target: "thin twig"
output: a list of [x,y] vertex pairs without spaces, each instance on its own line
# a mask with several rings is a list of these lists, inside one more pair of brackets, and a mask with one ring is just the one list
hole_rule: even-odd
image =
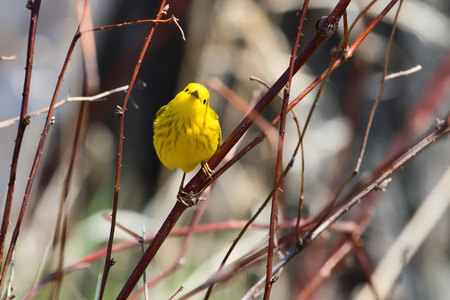
[[182,245],[172,265],[163,272],[156,277],[149,281],[147,283],[144,287],[139,289],[126,300],[133,300],[138,299],[144,288],[148,288],[155,285],[163,279],[172,273],[181,265],[181,261],[186,252],[191,241],[195,233],[195,228],[199,223],[204,213],[206,206],[206,202],[201,202],[198,206],[192,218],[189,226],[187,229],[186,235]]
[[83,269],[88,267],[88,264],[84,263],[80,263],[78,264],[74,264],[67,267],[63,268],[62,273],[60,273],[54,272],[45,277],[41,282],[32,289],[26,293],[22,300],[26,300],[31,299],[43,288],[48,284],[57,280],[58,277],[63,276],[77,270]]
[[6,294],[5,300],[11,300],[15,298],[15,295],[13,294],[14,286],[13,288],[14,276],[14,267],[15,255],[15,251],[14,251],[11,262],[11,268],[10,279],[9,277]]
[[[248,103],[239,95],[226,85],[217,77],[212,77],[207,79],[206,84],[224,98],[245,115],[252,110],[251,109],[256,102],[252,101],[256,98],[255,97]],[[270,122],[267,121],[263,116],[259,116],[255,121],[255,125],[257,125],[261,130],[265,130],[267,128],[273,128]],[[268,136],[269,142],[271,146],[275,147],[277,143],[278,134],[275,130],[271,130]],[[250,79],[255,80],[262,82],[261,80],[251,76]],[[263,83],[266,87],[270,88],[267,84]],[[257,101],[260,97],[256,99]]]
[[[175,229],[170,232],[170,237],[184,236],[190,233],[205,233],[225,231],[236,230],[241,230],[249,222],[242,220],[226,220],[228,221],[207,224],[203,224],[192,227],[184,227]],[[90,263],[102,258],[103,258],[106,251],[106,246],[82,258],[70,265],[63,268],[61,276],[89,266]],[[56,280],[58,275],[55,271],[47,276],[40,282],[34,285],[32,289],[27,293],[28,297],[36,294],[49,283]],[[354,226],[352,222],[341,221],[331,224],[330,229],[343,232],[350,233],[354,231]],[[136,247],[141,245],[140,241],[136,240],[116,243],[113,247],[113,253]],[[284,229],[295,228],[297,220],[295,219],[280,222],[279,229]],[[247,227],[256,230],[267,230],[269,228],[269,224],[252,223]],[[313,220],[307,220],[303,219],[300,230],[304,230],[311,227]],[[145,243],[151,242],[155,236],[155,232],[146,236]],[[282,240],[290,240],[295,235],[289,235],[282,238]],[[159,282],[159,278],[155,278],[151,281]],[[165,271],[158,277],[165,277]],[[152,286],[153,284],[149,281],[146,286]]]
[[296,298],[296,300],[304,300],[309,299],[311,295],[316,289],[322,281],[330,276],[332,271],[341,260],[351,251],[352,247],[352,242],[349,240],[342,244],[339,249],[335,251],[323,265],[320,269],[302,289],[300,293]]
[[98,31],[104,30],[108,30],[123,27],[141,24],[152,23],[156,25],[159,23],[167,23],[174,22],[180,31],[183,39],[185,42],[186,40],[183,29],[181,27],[178,22],[180,20],[173,16],[168,19],[163,19],[163,20],[156,18],[158,19],[137,20],[139,21],[126,22],[118,24],[108,25],[103,26],[84,30],[80,33],[83,34]]
[[[299,121],[294,111],[292,110],[293,115],[294,113],[294,120],[297,126],[298,134],[299,135],[298,142],[297,146],[295,151],[298,151],[298,147],[300,147],[301,155],[301,182],[299,199],[297,219],[296,228],[296,235],[297,243],[301,242],[300,236],[301,232],[300,229],[300,225],[302,214],[304,197],[305,177],[305,157],[303,144],[301,140],[302,131],[300,125]],[[290,165],[293,165],[294,156],[293,155]]]
[[[379,101],[381,97],[384,86],[384,78],[385,72],[384,70],[380,91],[378,97],[378,102],[376,102],[372,110],[371,117],[368,124],[368,129],[366,132],[365,142],[363,144],[360,156],[358,160],[357,166],[355,170],[351,176],[346,180],[339,190],[336,196],[325,211],[320,216],[315,226],[312,227],[299,242],[299,246],[301,249],[303,245],[308,242],[312,234],[328,216],[332,211],[334,205],[341,194],[345,188],[349,183],[356,175],[362,160],[362,158],[367,140],[368,133],[376,106]],[[330,62],[327,72],[324,77],[320,88],[316,96],[311,109],[310,110],[306,121],[303,129],[303,133],[300,141],[302,141],[315,108],[326,83],[328,78],[332,71],[337,59],[337,54],[346,44],[347,39],[348,41],[348,36],[356,23],[362,15],[364,13],[368,11],[368,6],[357,18],[353,24],[349,31],[347,31],[344,37],[333,56]],[[266,275],[265,286],[265,299],[269,298],[266,296],[269,283]],[[394,22],[393,29],[391,36],[391,40],[393,37],[393,33],[395,29],[396,22]],[[386,58],[385,65],[385,71],[387,66],[387,62],[388,58]],[[270,256],[270,252],[268,252],[269,258]],[[390,47],[388,44],[388,51]]]
[[[303,239],[302,245],[296,244],[288,253],[273,269],[276,272],[283,267],[293,258],[304,250],[309,243],[310,243],[327,229],[335,222],[345,214],[371,192],[379,190],[384,186],[384,182],[389,179],[390,176],[400,169],[410,160],[430,145],[440,138],[441,138],[450,133],[450,112],[444,120],[437,122],[436,128],[427,136],[405,152],[397,157],[390,163],[388,168],[373,175],[372,179],[368,184],[364,185],[361,189],[356,191],[341,201],[345,204],[333,213],[330,217],[317,228],[312,233],[308,239]],[[265,277],[262,277],[242,299],[251,299],[253,292],[264,286]]]
[[[285,129],[286,121],[286,117],[289,100],[291,86],[294,73],[294,65],[300,41],[300,38],[302,34],[303,24],[308,6],[310,0],[305,0],[302,7],[297,29],[296,36],[290,59],[288,80],[284,90],[283,101],[280,117],[280,122],[278,144],[276,161],[274,186],[281,186],[282,180],[281,176],[282,170]],[[278,220],[277,215],[278,206],[279,188],[274,188],[274,194],[273,194],[270,220],[269,238],[267,254],[266,277],[264,296],[262,299],[269,300],[272,286],[274,280],[272,271],[273,259],[273,253],[275,246],[275,241],[277,222]]]
[[[142,256],[145,252],[145,224],[143,224],[142,229],[142,236],[140,240],[139,241],[141,244],[141,248]],[[144,272],[142,278],[143,279],[144,295],[145,300],[148,300],[148,290],[146,282],[147,280],[146,276],[146,272]]]
[[[110,232],[104,268],[100,290],[99,299],[102,299],[106,284],[107,279],[111,265],[110,264],[115,229],[115,225],[117,214],[118,202],[120,185],[120,181],[123,153],[124,131],[124,117],[128,101],[130,97],[132,87],[133,87],[149,44],[153,36],[158,23],[156,21],[151,29],[142,48],[131,78],[127,92],[124,98],[122,106],[118,114],[119,132],[118,152],[115,181],[113,206],[111,215],[112,217]],[[156,19],[156,20],[160,20],[165,12],[166,1],[162,0]],[[123,299],[127,298],[133,289],[126,289],[127,283],[118,297],[119,300],[124,290],[126,295]],[[135,286],[139,278],[137,278],[132,287]],[[141,271],[140,275],[142,275],[145,270]]]
[[[210,168],[215,169],[219,163],[234,146],[236,143],[249,128],[254,121],[258,116],[268,105],[285,85],[288,78],[288,70],[283,73],[270,90],[266,93],[252,110],[237,127],[208,162]],[[125,299],[137,283],[144,270],[154,257],[160,247],[180,217],[187,208],[185,205],[177,201],[159,230],[155,238],[149,246],[146,252],[133,271],[118,297],[118,299]],[[347,7],[351,0],[340,0],[329,16],[318,29],[319,34],[315,36],[297,58],[294,65],[294,73],[298,71],[299,69],[322,43],[326,41],[329,36],[329,27],[339,19],[343,12]],[[202,172],[198,172],[183,189],[187,194],[191,193],[197,193],[203,189],[206,185],[210,185],[213,180],[206,180],[206,175]]]
[[[43,150],[46,139],[51,126],[55,121],[53,115],[54,105],[60,88],[69,62],[77,40],[78,40],[79,36],[80,25],[79,25],[71,43],[58,79],[49,108],[45,124],[37,147],[35,156],[27,183],[19,214],[17,218],[16,225],[13,232],[7,255],[2,272],[0,282],[0,290],[2,290],[4,279],[10,263],[12,254],[16,244],[22,222],[28,202],[31,190]],[[2,241],[0,247],[1,248],[0,257],[2,256],[4,238],[2,233]],[[37,1],[40,4],[39,0],[32,3],[32,15]],[[26,115],[26,108],[22,107],[22,111],[21,116]],[[80,24],[83,22],[84,14],[81,19]],[[87,5],[87,0],[85,0],[85,5]],[[31,66],[29,71],[31,75]],[[4,218],[2,222],[6,222]],[[19,123],[23,125],[23,122]],[[33,17],[37,17],[37,15]]]
[[363,232],[357,232],[351,235],[351,243],[352,241],[354,251],[356,255],[357,260],[359,263],[366,277],[367,282],[368,282],[373,294],[375,298],[375,300],[381,300],[375,287],[373,283],[372,277],[373,271],[370,265],[369,259],[368,258],[361,244],[361,233]]
[[[395,288],[408,263],[414,258],[417,251],[429,241],[430,236],[436,235],[436,225],[440,222],[447,218],[450,205],[450,184],[450,166],[442,175],[429,192],[414,214],[398,235],[378,262],[374,271],[371,275],[371,281],[358,292],[353,299],[358,300],[372,300],[374,299],[372,290],[376,289],[379,298],[384,299],[392,298],[392,292]],[[374,287],[369,286],[370,282]]]
[[[62,271],[64,263],[64,256],[66,243],[68,218],[67,211],[67,200],[69,193],[73,172],[78,151],[78,147],[80,140],[86,135],[82,125],[85,112],[85,102],[82,102],[79,108],[78,117],[73,139],[71,156],[68,169],[64,180],[63,187],[56,225],[55,235],[54,237],[53,246],[55,249],[59,243],[59,257],[58,261],[57,272],[62,274]],[[56,287],[53,291],[54,299],[59,299],[62,284],[63,276],[58,278]]]
[[[373,29],[383,18],[395,4],[399,0],[392,0],[385,8],[372,22],[349,48],[342,55],[331,67],[331,72],[340,66],[353,55],[353,54],[367,36]],[[263,131],[251,142],[235,156],[229,161],[223,165],[220,169],[215,171],[212,181],[207,181],[201,188],[201,190],[207,188],[210,183],[219,177],[229,168],[252,149],[264,140],[267,136],[267,131]],[[288,104],[288,111],[290,111],[307,95],[320,83],[321,83],[330,71],[328,67],[323,73],[319,76],[303,91],[294,99]],[[234,142],[233,136],[238,129],[245,130],[247,129],[246,124],[252,120],[253,114],[261,108],[257,104],[253,109],[229,137],[227,140],[231,140],[230,143]],[[278,87],[281,80],[288,76],[286,71],[260,101],[260,105],[269,95],[277,89],[277,93],[282,89]],[[204,182],[204,175],[202,172],[198,172],[186,186],[195,187],[197,182]],[[223,146],[224,151],[221,147],[210,160],[208,164],[209,164],[211,168],[211,164],[222,157],[221,151],[227,152],[228,146],[224,146],[228,142],[226,141]],[[361,18],[376,1],[374,0],[357,16],[355,22]],[[296,62],[296,67],[300,67],[303,60],[301,54]],[[275,126],[280,120],[280,116],[278,116],[272,120],[272,125]],[[312,47],[312,43],[317,41],[313,40],[303,52],[313,51],[308,47]],[[353,24],[349,29],[348,34],[351,32],[355,24]],[[250,80],[256,80],[255,78],[251,77]],[[274,88],[276,84],[278,88]],[[274,97],[278,95],[273,95]]]
[[[289,74],[289,69],[287,69],[279,78],[255,106],[240,123],[224,142],[218,150],[208,162],[208,165],[214,170],[236,143],[249,128],[253,123],[254,121],[269,104],[285,86],[287,82]],[[340,0],[332,11],[329,16],[317,30],[318,34],[312,38],[312,39],[298,57],[296,58],[294,66],[294,73],[296,73],[307,61],[318,47],[326,41],[328,37],[329,29],[340,17],[350,2],[352,0]],[[196,193],[204,189],[205,185],[209,185],[211,181],[205,181],[206,175],[202,172],[198,172],[186,186],[185,192],[189,193],[192,187],[192,192]],[[292,109],[293,105],[289,104],[288,111]]]
[[[273,195],[274,191],[279,188],[279,186],[290,170],[294,165],[295,158],[299,149],[301,145],[300,141],[301,131],[298,125],[299,141],[287,166],[282,175],[282,179],[277,186],[275,186],[265,200],[260,206],[256,213],[251,217],[243,227],[236,238],[234,239],[232,244],[227,252],[218,269],[217,274],[223,269],[231,254],[235,247],[243,236],[246,231],[253,225],[256,219],[265,208]],[[205,300],[209,299],[215,284],[214,282],[209,286],[205,296]],[[255,80],[270,89],[269,85],[261,80],[255,77],[251,77],[251,80]],[[294,111],[291,111],[293,114],[295,122],[299,125],[297,116]],[[297,219],[296,226],[299,231],[300,224],[300,220]],[[285,226],[278,224],[278,227],[285,228]],[[302,161],[304,164],[304,158],[302,152]],[[274,127],[266,128],[266,132],[267,131]],[[302,177],[303,182],[304,177]],[[270,223],[269,226],[270,229]]]
[[[86,134],[86,126],[83,126],[83,119],[86,112],[86,102],[82,101],[80,105],[71,150],[71,155],[67,172],[63,184],[63,190],[61,196],[57,219],[53,244],[54,250],[59,246],[59,253],[56,255],[58,263],[56,272],[62,275],[57,278],[56,283],[52,289],[52,299],[59,299],[61,294],[62,284],[64,278],[62,270],[64,265],[64,258],[67,236],[68,212],[68,207],[67,200],[71,184],[75,162],[78,152],[78,145],[84,138]],[[90,70],[85,72],[84,85],[84,93],[90,95],[99,89],[99,78],[96,57],[95,46],[95,42],[94,35],[91,36],[87,35],[81,38],[81,46],[83,53],[83,65],[85,70]],[[84,25],[92,28],[92,18],[90,6],[86,6],[84,22],[80,27]],[[78,7],[78,13],[81,20],[84,9],[83,5],[79,2]],[[91,48],[91,52],[86,50]],[[98,95],[93,98],[98,97]]]
[[179,286],[181,287],[167,300],[171,300],[175,298],[173,297],[176,297],[180,292],[184,290],[184,287],[183,286]]
[[[110,90],[104,92],[93,96],[75,97],[67,97],[59,102],[55,103],[54,108],[57,108],[67,103],[72,102],[81,102],[85,101],[90,102],[101,101],[106,100],[106,97],[112,94],[128,90],[128,85],[124,86],[120,87]],[[20,117],[17,117],[6,120],[0,122],[0,128],[8,126],[20,120]],[[45,108],[29,114],[28,116],[31,117],[37,116],[48,112],[49,108]]]
[[[137,241],[140,243],[141,243],[143,237],[125,226],[116,221],[116,226],[132,237]],[[111,222],[112,218],[110,214],[103,214],[103,218],[109,222]],[[145,243],[145,238],[144,241]]]
[[[3,259],[5,240],[10,222],[10,215],[12,207],[13,196],[15,187],[17,169],[20,151],[26,127],[29,123],[27,116],[32,70],[34,58],[34,51],[39,13],[41,1],[40,0],[36,0],[30,8],[31,12],[30,17],[30,21],[28,37],[27,51],[24,83],[22,95],[21,111],[19,119],[20,121],[16,137],[13,153],[7,193],[0,232],[0,267],[7,268],[7,264],[3,265]],[[3,282],[3,276],[0,280],[0,291],[2,290]]]
[[384,76],[385,80],[388,80],[403,76],[407,76],[417,72],[421,70],[422,68],[421,64],[407,70],[402,71],[390,74],[391,75]]
[[7,61],[15,60],[17,58],[16,55],[11,55],[13,56],[0,56],[0,60]]
[[382,76],[379,91],[376,100],[373,105],[372,108],[367,125],[359,157],[358,158],[357,164],[354,170],[354,173],[359,173],[360,166],[362,162],[368,139],[375,112],[382,97],[385,85],[385,80],[391,47],[392,46],[394,34],[396,30],[398,17],[402,6],[403,0],[400,0],[400,2],[392,27],[386,51],[385,59],[384,63]]
[[[334,198],[328,205],[328,209],[324,211],[322,215],[318,219],[318,221],[314,227],[310,231],[305,234],[306,239],[308,239],[310,235],[329,215],[338,199],[348,185],[354,178],[358,174],[367,141],[369,131],[371,126],[374,113],[381,97],[384,86],[384,81],[383,79],[378,97],[378,102],[376,101],[372,108],[371,116],[369,119],[368,123],[365,137],[358,160],[357,164],[353,172],[344,182],[340,187],[337,192]],[[333,56],[326,74],[320,88],[314,101],[313,108],[316,105],[320,95],[323,90],[324,86],[328,79],[330,75],[333,68],[337,61],[337,53],[343,48],[346,43],[350,34],[357,22],[370,8],[376,1],[372,1],[357,17],[348,31],[347,31],[338,47],[336,52]],[[304,134],[312,114],[312,109],[308,115],[307,121],[304,127]],[[348,56],[351,48],[347,48],[343,55]],[[389,5],[382,11],[387,13]],[[359,40],[363,34],[357,39]],[[395,27],[394,25],[393,30],[394,32]]]

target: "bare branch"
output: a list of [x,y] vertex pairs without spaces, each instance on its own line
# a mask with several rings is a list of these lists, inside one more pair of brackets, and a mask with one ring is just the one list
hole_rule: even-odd
[[[86,101],[91,102],[107,100],[105,98],[110,95],[116,93],[128,90],[128,85],[124,86],[120,87],[92,96],[78,97],[68,97],[54,104],[54,108],[57,108],[69,102],[77,102]],[[17,117],[0,122],[0,128],[9,126],[19,121],[21,117]],[[30,117],[34,117],[48,112],[49,108],[45,108],[38,111],[29,114]]]

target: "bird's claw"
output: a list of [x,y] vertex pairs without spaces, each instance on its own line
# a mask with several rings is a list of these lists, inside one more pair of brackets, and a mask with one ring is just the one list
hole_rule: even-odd
[[201,167],[202,171],[210,178],[208,179],[212,179],[212,175],[213,171],[209,166],[207,162],[203,163],[202,162]]
[[195,194],[191,191],[188,193],[187,193],[182,190],[180,190],[177,196],[177,200],[184,205],[188,207],[191,207],[196,205],[200,202],[198,201],[203,201],[207,199],[203,197],[201,197],[201,193],[195,193]]

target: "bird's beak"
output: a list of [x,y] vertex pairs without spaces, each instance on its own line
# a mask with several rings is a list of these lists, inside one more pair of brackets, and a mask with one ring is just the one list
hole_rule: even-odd
[[196,90],[191,93],[190,94],[198,99],[199,99],[199,94],[198,90]]

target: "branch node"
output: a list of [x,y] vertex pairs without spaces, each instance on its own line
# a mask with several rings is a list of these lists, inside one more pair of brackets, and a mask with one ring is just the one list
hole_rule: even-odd
[[22,123],[24,126],[28,126],[31,122],[31,116],[29,115],[27,115],[22,122]]
[[322,41],[326,40],[331,37],[338,28],[338,21],[332,22],[334,23],[329,24],[324,28],[322,28],[322,26],[327,19],[329,17],[325,16],[322,16],[316,23],[316,31],[318,39]]
[[114,266],[116,262],[114,258],[111,258],[109,262],[109,267],[110,267]]
[[283,93],[283,97],[285,98],[289,97],[290,93],[290,88],[289,83],[287,83],[284,88]]

